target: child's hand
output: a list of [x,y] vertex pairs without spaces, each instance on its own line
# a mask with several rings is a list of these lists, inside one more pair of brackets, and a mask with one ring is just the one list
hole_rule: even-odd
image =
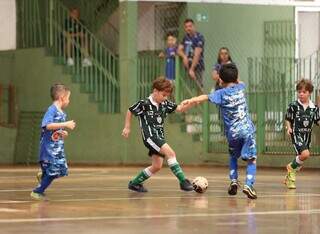
[[125,127],[122,132],[122,136],[126,138],[128,138],[130,133],[130,128],[127,128]]
[[185,56],[184,55],[183,60],[184,67],[188,69],[189,67],[189,61],[187,56]]
[[160,58],[164,58],[165,56],[166,55],[162,52],[160,52],[158,56]]
[[59,131],[60,135],[63,139],[67,137],[68,137],[68,132],[64,130],[60,130],[62,131]]
[[292,133],[293,132],[291,127],[288,127],[287,129],[287,133],[290,137]]
[[192,69],[189,70],[189,75],[192,80],[196,80],[196,78],[195,71]]
[[191,100],[189,99],[185,99],[187,100],[183,100],[181,103],[182,106],[186,106],[190,104],[191,104]]
[[76,126],[76,124],[74,120],[70,120],[72,121],[67,121],[66,124],[66,128],[70,128],[68,129],[73,130]]

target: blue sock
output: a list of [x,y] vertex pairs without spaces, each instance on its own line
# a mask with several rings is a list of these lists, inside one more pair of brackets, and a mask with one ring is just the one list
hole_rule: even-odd
[[247,166],[247,172],[246,181],[246,185],[251,186],[255,183],[256,173],[256,165],[255,161],[249,160]]
[[46,174],[45,173],[42,177],[41,182],[36,189],[33,190],[33,192],[40,193],[44,193],[45,189],[49,186],[56,177],[54,176],[50,176]]
[[238,178],[238,159],[235,157],[230,156],[229,167],[230,171],[229,174],[230,180],[237,180]]

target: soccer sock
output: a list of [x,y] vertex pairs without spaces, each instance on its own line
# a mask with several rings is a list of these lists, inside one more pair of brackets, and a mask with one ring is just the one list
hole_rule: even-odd
[[52,182],[56,177],[54,176],[50,176],[46,174],[43,174],[41,181],[41,182],[36,189],[33,190],[33,192],[40,193],[42,194]]
[[230,156],[229,167],[230,171],[229,178],[230,176],[230,180],[237,180],[238,178],[238,159],[235,157]]
[[250,160],[251,161],[248,161],[246,173],[246,185],[251,186],[255,183],[256,171],[256,163]]
[[302,166],[303,162],[303,161],[300,160],[299,156],[298,156],[291,162],[290,166],[294,169],[296,169],[301,166]]
[[146,180],[151,177],[152,173],[149,169],[149,168],[150,167],[146,168],[139,173],[131,182],[132,182],[132,184],[136,185],[141,184]]
[[178,179],[181,184],[184,180],[185,182],[185,177],[184,173],[181,168],[175,157],[172,157],[167,160],[168,165],[173,173]]

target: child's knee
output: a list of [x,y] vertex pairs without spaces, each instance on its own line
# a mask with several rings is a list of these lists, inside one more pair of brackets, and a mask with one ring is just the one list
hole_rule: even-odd
[[250,159],[248,159],[247,163],[250,164],[256,164],[256,159],[254,158]]
[[310,153],[309,150],[305,150],[303,151],[302,151],[300,155],[301,155],[302,159],[304,160],[310,157]]

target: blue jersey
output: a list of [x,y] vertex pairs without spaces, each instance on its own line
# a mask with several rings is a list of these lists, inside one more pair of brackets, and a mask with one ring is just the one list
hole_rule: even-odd
[[52,123],[56,123],[65,122],[67,117],[65,113],[57,109],[56,105],[51,105],[48,109],[43,118],[41,125],[41,131],[40,150],[39,161],[46,161],[50,162],[55,163],[60,159],[65,159],[64,146],[64,140],[57,132],[63,129],[53,130],[47,130],[46,126]]
[[192,36],[191,36],[187,34],[185,35],[181,44],[182,44],[184,48],[184,52],[188,58],[189,60],[189,66],[190,64],[191,66],[194,55],[194,52],[195,48],[202,48],[202,52],[201,52],[199,61],[197,67],[196,65],[196,69],[202,71],[205,69],[204,60],[204,45],[205,41],[203,35],[197,32]]
[[227,138],[229,142],[236,139],[245,138],[255,132],[255,128],[251,119],[248,112],[248,108],[245,96],[245,83],[240,83],[235,85],[217,90],[209,95],[209,101],[216,104],[220,107],[223,117],[225,128],[225,133]]
[[175,78],[175,59],[177,48],[178,47],[168,47],[166,50],[166,78],[170,80],[174,80]]

